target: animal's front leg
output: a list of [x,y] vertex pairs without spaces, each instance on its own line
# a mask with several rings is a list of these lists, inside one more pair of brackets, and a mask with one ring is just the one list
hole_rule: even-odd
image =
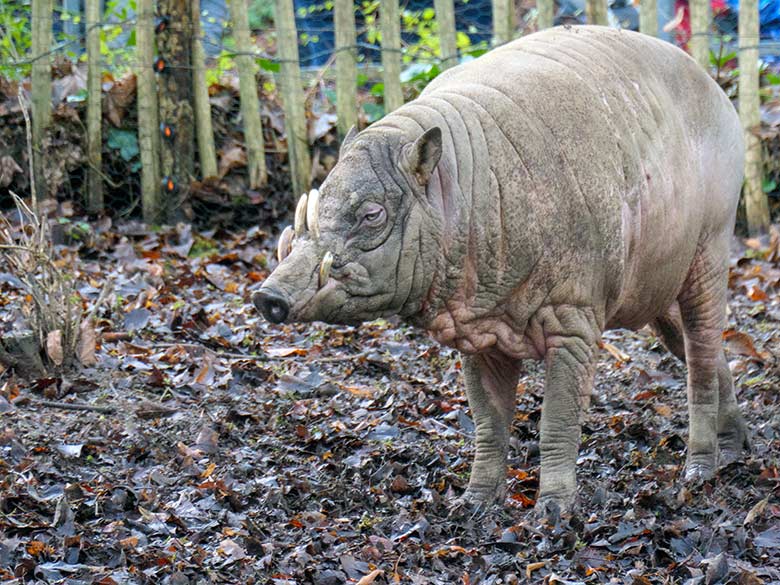
[[481,354],[472,356],[463,356],[463,369],[467,396],[475,425],[476,437],[476,454],[471,473],[469,485],[463,498],[473,504],[488,504],[504,496],[506,480],[506,460],[509,446],[510,428],[515,413],[516,389],[520,368],[519,362],[502,356],[498,357]]
[[540,485],[537,510],[543,514],[553,515],[571,508],[576,497],[576,463],[581,433],[581,416],[587,408],[594,377],[597,333],[588,314],[577,308],[556,309],[554,316],[547,322],[545,335],[547,347],[546,360],[546,376],[540,428],[540,444],[541,460]]

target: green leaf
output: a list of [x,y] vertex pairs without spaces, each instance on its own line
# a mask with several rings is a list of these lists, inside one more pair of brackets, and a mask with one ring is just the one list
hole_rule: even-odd
[[367,75],[363,73],[359,73],[357,76],[356,81],[357,79],[357,85],[360,86],[364,85],[369,82],[368,81],[368,77]]
[[763,192],[768,194],[776,190],[778,186],[776,179],[770,179],[769,177],[765,177],[763,181]]
[[262,69],[270,72],[277,73],[281,71],[280,63],[267,59],[262,58],[257,60]]
[[766,79],[769,85],[780,85],[780,74],[772,73],[771,72],[766,74]]
[[384,83],[380,82],[378,82],[373,85],[370,90],[371,94],[377,97],[381,97],[384,96]]
[[383,117],[385,112],[383,105],[379,104],[371,103],[364,103],[362,107],[370,124],[371,123],[376,121]]
[[429,8],[424,9],[422,13],[422,19],[425,20],[429,21],[434,19],[435,17],[435,11],[434,9],[429,7]]
[[108,138],[107,145],[111,148],[119,150],[120,155],[125,161],[129,161],[139,154],[139,146],[136,132],[131,130],[119,129],[111,127],[108,132]]

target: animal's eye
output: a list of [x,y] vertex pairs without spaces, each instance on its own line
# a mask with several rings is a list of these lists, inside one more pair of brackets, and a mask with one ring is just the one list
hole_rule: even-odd
[[361,223],[362,224],[374,227],[381,225],[384,221],[386,216],[386,210],[380,205],[376,204],[372,204],[367,206],[362,216]]

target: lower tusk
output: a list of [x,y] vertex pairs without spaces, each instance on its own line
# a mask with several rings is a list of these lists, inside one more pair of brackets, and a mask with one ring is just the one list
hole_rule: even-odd
[[325,254],[322,260],[319,273],[319,288],[323,287],[327,282],[329,278],[332,264],[333,262],[333,257],[332,253],[328,251]]
[[279,238],[277,252],[277,257],[279,262],[285,259],[290,253],[295,233],[292,227],[288,225],[281,234]]

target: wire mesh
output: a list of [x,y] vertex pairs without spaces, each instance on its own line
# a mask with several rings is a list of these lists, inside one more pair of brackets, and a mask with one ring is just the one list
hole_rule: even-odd
[[[198,34],[207,56],[205,69],[220,170],[218,177],[202,180],[196,155],[195,171],[185,206],[188,218],[202,225],[272,224],[287,214],[296,196],[291,193],[283,110],[275,85],[285,73],[285,62],[276,56],[276,28],[266,25],[252,30],[255,45],[249,53],[258,63],[257,83],[263,123],[269,184],[259,189],[249,190],[235,60],[240,54],[234,43],[235,30],[224,2],[220,0],[201,0],[201,20]],[[87,173],[85,118],[85,39],[91,29],[72,13],[59,12],[50,18],[55,42],[51,49],[38,55],[13,55],[0,51],[0,204],[10,203],[8,192],[30,193],[24,120],[17,97],[20,85],[32,64],[41,59],[52,58],[54,122],[42,147],[51,197],[81,213]],[[336,51],[356,49],[360,67],[360,116],[365,125],[382,115],[381,91],[377,90],[381,52],[376,7],[374,2],[356,2],[356,20],[358,35],[355,46],[335,48],[332,9],[323,2],[294,0],[301,66],[304,70],[310,142],[313,152],[315,183],[324,177],[337,157],[333,85],[330,70]],[[114,216],[140,217],[140,157],[138,151],[134,72],[155,68],[154,63],[140,62],[133,46],[137,16],[129,9],[107,12],[96,26],[104,39],[100,65],[104,73],[103,159],[101,171],[105,181],[106,207]],[[402,58],[407,72],[422,65],[433,66],[440,63],[435,36],[437,30],[432,0],[402,0]],[[489,48],[492,34],[491,0],[453,0],[461,53]],[[519,0],[516,4],[516,36],[535,30],[535,0]],[[19,10],[14,14],[29,33],[29,11]],[[170,70],[193,70],[192,63],[166,63]],[[170,22],[170,28],[194,34],[181,23]],[[723,33],[711,32],[713,46],[723,41]],[[29,105],[29,89],[22,84],[21,95]],[[415,87],[406,87],[407,99],[414,97]]]

